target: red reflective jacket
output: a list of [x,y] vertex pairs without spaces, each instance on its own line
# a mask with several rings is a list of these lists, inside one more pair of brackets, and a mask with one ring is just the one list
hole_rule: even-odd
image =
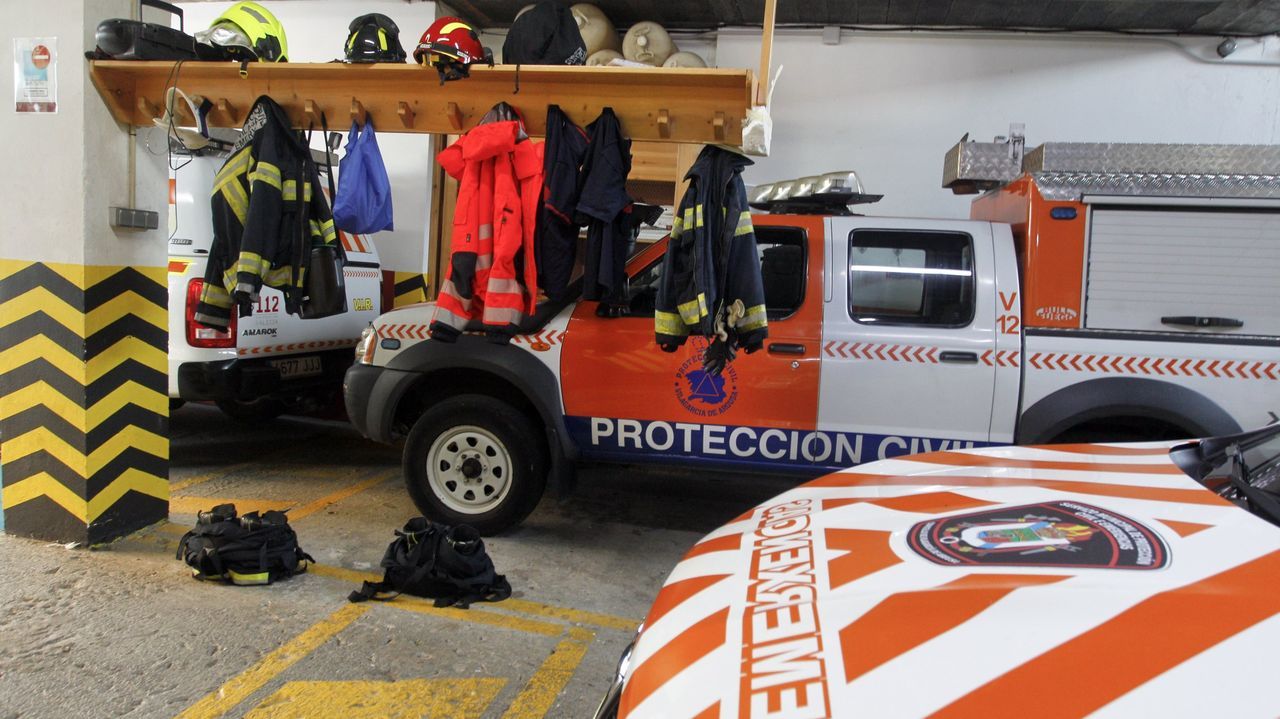
[[537,196],[541,183],[542,163],[541,144],[521,139],[519,121],[500,121],[477,126],[439,154],[438,161],[444,170],[460,181],[451,237],[451,261],[443,281],[431,327],[432,338],[451,340],[461,333],[472,319],[481,319],[487,331],[507,336],[534,308],[536,301],[536,265],[533,250],[533,233]]

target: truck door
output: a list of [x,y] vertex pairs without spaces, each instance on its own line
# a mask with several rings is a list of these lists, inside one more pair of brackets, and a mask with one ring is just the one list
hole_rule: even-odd
[[567,425],[577,444],[589,456],[626,460],[640,454],[670,459],[740,464],[815,466],[803,458],[798,446],[817,421],[822,310],[823,222],[819,217],[755,217],[770,332],[764,348],[750,355],[741,353],[719,377],[709,377],[701,371],[702,338],[691,338],[676,353],[664,353],[655,342],[653,315],[665,241],[638,254],[629,265],[628,316],[616,318],[597,317],[598,302],[580,301],[567,327],[561,359],[561,382]]
[[829,293],[825,311],[819,428],[837,434],[855,461],[864,462],[911,453],[985,444],[989,439],[996,371],[1000,358],[995,351],[997,304],[993,240],[989,224],[978,222],[859,218],[830,218],[831,261],[828,265]]

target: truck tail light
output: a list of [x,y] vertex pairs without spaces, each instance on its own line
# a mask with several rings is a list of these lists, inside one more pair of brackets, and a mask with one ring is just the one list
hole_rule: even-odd
[[185,310],[185,322],[187,343],[192,347],[203,348],[232,348],[236,346],[237,317],[233,307],[227,331],[221,331],[211,328],[198,325],[195,320],[196,311],[205,282],[201,279],[191,279],[188,285]]

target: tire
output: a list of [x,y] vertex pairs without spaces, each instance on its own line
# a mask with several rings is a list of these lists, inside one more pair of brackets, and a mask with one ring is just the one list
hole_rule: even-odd
[[286,408],[283,402],[269,397],[263,397],[248,402],[232,399],[221,399],[216,401],[217,407],[229,417],[239,422],[252,423],[261,423],[271,421],[283,414]]
[[531,513],[545,490],[548,463],[545,442],[533,420],[509,404],[486,395],[459,395],[434,404],[418,419],[407,436],[402,462],[407,488],[416,506],[428,518],[451,525],[469,524],[487,536],[515,526]]

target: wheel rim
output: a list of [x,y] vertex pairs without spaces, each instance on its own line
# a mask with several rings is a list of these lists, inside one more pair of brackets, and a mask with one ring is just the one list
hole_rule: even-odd
[[512,466],[510,455],[501,441],[490,431],[476,426],[466,425],[451,428],[440,435],[432,444],[427,457],[427,477],[432,492],[445,506],[454,511],[467,514],[480,514],[494,509],[506,498],[511,484]]

